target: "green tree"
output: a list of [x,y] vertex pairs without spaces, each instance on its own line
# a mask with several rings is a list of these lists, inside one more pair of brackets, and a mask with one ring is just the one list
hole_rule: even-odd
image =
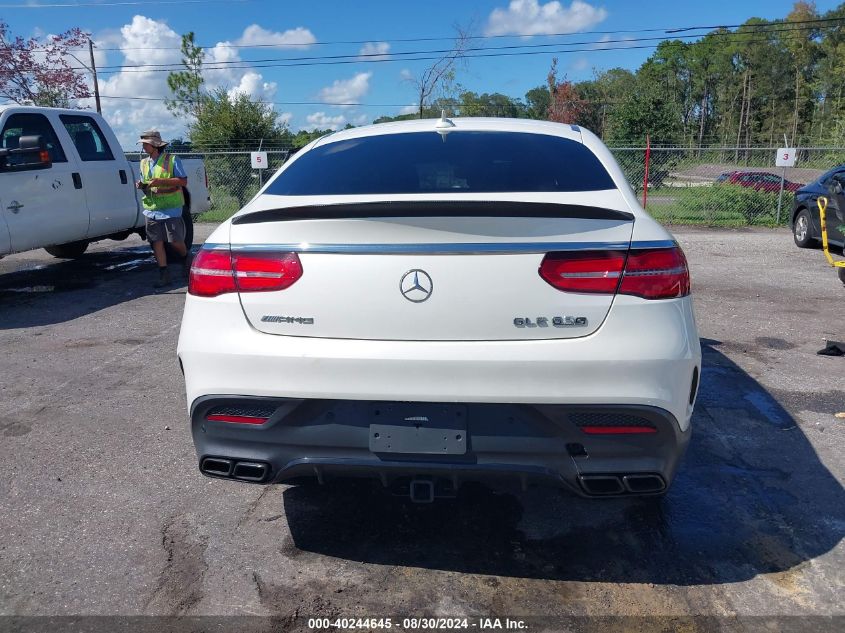
[[536,87],[526,92],[525,97],[526,110],[525,111],[525,116],[532,119],[547,120],[549,108],[552,99],[547,85]]
[[168,73],[167,83],[174,97],[165,99],[165,106],[177,117],[187,116],[197,118],[208,97],[204,90],[204,79],[202,75],[202,69],[204,54],[203,49],[195,44],[193,32],[188,32],[182,36],[181,46],[183,71]]
[[[195,121],[189,125],[190,138],[195,149],[208,152],[224,150],[257,150],[261,144],[278,146],[283,144],[290,139],[283,125],[278,125],[278,115],[270,105],[254,101],[246,94],[238,93],[233,96],[228,94],[225,89],[219,88],[203,99],[203,106],[197,113]],[[207,155],[206,166],[210,183],[236,199],[239,208],[257,192],[257,185],[247,175],[251,175],[250,158],[246,154],[216,155]]]
[[463,116],[472,116],[521,118],[525,116],[525,107],[521,101],[500,93],[489,93],[478,94],[472,91],[462,90],[455,105],[455,109]]
[[609,138],[615,141],[629,143],[645,143],[647,134],[653,144],[675,144],[679,143],[678,126],[673,107],[659,91],[640,85],[640,89],[629,95],[627,99],[614,109],[609,121]]

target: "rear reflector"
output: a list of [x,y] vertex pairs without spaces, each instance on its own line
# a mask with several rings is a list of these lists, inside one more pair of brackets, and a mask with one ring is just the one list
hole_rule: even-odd
[[648,426],[584,426],[580,429],[585,433],[590,434],[647,434],[658,432],[656,428]]
[[260,425],[265,423],[270,418],[266,417],[256,417],[233,415],[212,414],[207,416],[207,420],[239,424]]
[[552,252],[544,257],[539,270],[540,276],[551,285],[561,291],[586,293],[613,294],[617,293],[637,296],[647,299],[662,299],[686,296],[690,293],[690,278],[686,260],[679,246],[667,249],[632,250],[628,253],[615,251]]
[[303,270],[297,253],[233,252],[226,250],[207,250],[201,249],[194,260],[191,268],[188,292],[193,295],[211,297],[226,293],[239,292],[254,292],[282,290],[289,287],[301,277]]

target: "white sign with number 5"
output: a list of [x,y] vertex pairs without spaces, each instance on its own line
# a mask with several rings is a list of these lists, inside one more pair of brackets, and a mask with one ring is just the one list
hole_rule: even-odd
[[794,166],[796,158],[796,148],[780,148],[777,150],[776,161],[776,167],[790,167]]
[[267,168],[267,152],[251,152],[251,165],[253,169],[263,169]]

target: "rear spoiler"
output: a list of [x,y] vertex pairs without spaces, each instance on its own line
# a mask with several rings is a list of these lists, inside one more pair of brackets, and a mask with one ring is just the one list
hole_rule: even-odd
[[512,217],[563,218],[634,221],[633,213],[598,207],[568,204],[504,201],[450,201],[394,201],[297,206],[251,212],[233,218],[232,224],[253,224],[267,222],[322,219],[349,219],[415,217]]

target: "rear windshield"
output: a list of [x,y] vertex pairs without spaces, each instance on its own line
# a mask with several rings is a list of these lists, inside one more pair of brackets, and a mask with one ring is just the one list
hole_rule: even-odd
[[285,196],[465,192],[569,192],[611,189],[615,186],[608,173],[591,151],[578,142],[555,136],[508,132],[454,131],[444,137],[433,131],[412,133],[379,135],[325,143],[299,157],[270,184],[265,193]]

